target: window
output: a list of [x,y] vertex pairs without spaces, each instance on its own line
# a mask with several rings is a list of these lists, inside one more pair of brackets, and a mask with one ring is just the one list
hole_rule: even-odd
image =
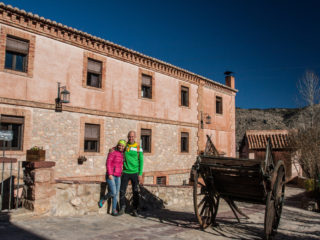
[[189,152],[189,133],[187,132],[181,132],[181,152]]
[[216,99],[216,113],[218,114],[222,114],[223,112],[222,101],[222,97],[217,96]]
[[144,74],[142,74],[141,91],[141,97],[146,98],[152,99],[152,76]]
[[96,124],[85,124],[85,132],[84,147],[84,151],[87,152],[99,152],[100,146],[100,125]]
[[87,86],[95,87],[97,88],[101,88],[102,70],[102,62],[98,61],[88,58],[87,71]]
[[151,153],[151,129],[141,129],[141,143],[143,151],[147,153]]
[[188,107],[189,105],[189,88],[184,86],[181,86],[181,106],[185,106]]
[[166,176],[159,176],[161,177],[157,177],[156,182],[157,185],[166,185]]
[[[4,141],[4,144],[5,150],[22,150],[23,146],[23,136],[24,118],[22,117],[11,116],[1,115],[1,121],[0,130],[11,130],[13,133],[13,140],[11,141]],[[0,149],[3,150],[3,141],[0,141]]]
[[29,45],[29,41],[23,40],[18,39],[13,37],[7,36],[6,43],[5,65],[5,66],[6,67],[4,68],[22,72],[27,72],[28,57]]

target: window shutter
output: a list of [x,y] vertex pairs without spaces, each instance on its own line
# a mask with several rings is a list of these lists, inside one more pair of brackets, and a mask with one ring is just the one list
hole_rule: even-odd
[[20,53],[24,54],[28,54],[29,44],[27,41],[19,40],[14,38],[8,37],[7,36],[6,46],[6,50]]
[[189,137],[189,133],[185,132],[181,132],[181,137],[184,138],[188,138]]
[[181,89],[183,91],[188,92],[189,88],[188,90],[188,87],[186,87],[182,86]]
[[89,59],[88,58],[88,63],[87,70],[90,72],[98,74],[101,74],[102,64],[101,62],[96,61]]
[[141,136],[144,135],[150,136],[151,134],[151,130],[149,129],[141,129]]
[[144,85],[151,86],[152,84],[152,77],[148,75],[142,74],[142,84]]
[[85,126],[85,138],[88,139],[98,139],[99,137],[99,133],[100,127],[99,125],[87,124]]
[[7,116],[2,115],[0,119],[0,122],[3,123],[8,123],[19,124],[23,124],[24,122],[24,117]]

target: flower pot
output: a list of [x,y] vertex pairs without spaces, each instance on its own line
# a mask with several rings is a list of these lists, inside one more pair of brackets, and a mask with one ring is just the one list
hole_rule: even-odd
[[45,150],[40,149],[38,150],[27,150],[26,161],[32,162],[33,161],[45,161]]

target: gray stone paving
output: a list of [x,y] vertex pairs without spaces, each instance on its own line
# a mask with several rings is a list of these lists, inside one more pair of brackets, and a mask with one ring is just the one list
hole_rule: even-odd
[[[115,217],[108,215],[69,217],[41,217],[24,216],[0,221],[0,240],[12,239],[17,240],[60,240],[65,239],[90,240],[113,239],[118,240],[123,239],[144,240],[181,239],[199,240],[212,239],[218,240],[243,239],[263,239],[264,206],[260,205],[246,204],[243,203],[238,205],[251,218],[247,220],[241,218],[241,223],[238,223],[229,209],[223,203],[219,210],[219,214],[217,220],[219,225],[213,229],[211,228],[201,231],[195,218],[192,207],[182,209],[178,208],[165,209],[149,212],[141,212],[140,217],[136,218],[128,214],[119,217]],[[293,198],[287,197],[276,239],[294,240],[298,239],[311,240],[320,239],[320,214],[313,212],[303,210],[297,207],[297,198]],[[288,194],[297,193],[298,190],[291,188],[287,188]]]

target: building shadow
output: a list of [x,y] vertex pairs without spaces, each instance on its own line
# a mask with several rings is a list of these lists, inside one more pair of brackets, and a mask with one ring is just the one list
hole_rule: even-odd
[[37,235],[31,232],[21,228],[10,222],[10,217],[9,213],[5,212],[1,212],[3,213],[0,213],[0,239],[3,240],[48,240],[48,239]]
[[[12,209],[15,207],[14,194],[14,180],[15,182],[14,176],[12,176],[5,179],[1,182],[0,183],[0,190],[1,188],[4,191],[2,192],[3,196],[1,196],[1,189],[0,191],[0,204],[1,204],[1,200],[3,200],[2,205],[2,210],[9,209],[9,205],[10,205],[10,209]],[[11,185],[10,187],[10,183],[11,181]],[[11,200],[10,198],[11,196]],[[1,205],[0,206],[1,208]]]

